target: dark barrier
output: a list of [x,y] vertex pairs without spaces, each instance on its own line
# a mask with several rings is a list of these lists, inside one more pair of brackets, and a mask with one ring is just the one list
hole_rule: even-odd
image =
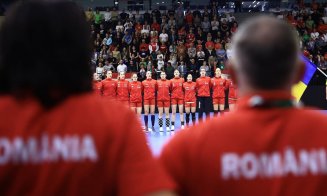
[[315,107],[320,109],[327,110],[326,90],[326,80],[325,76],[318,71],[316,71],[307,88],[301,98],[301,101],[305,104],[303,105]]

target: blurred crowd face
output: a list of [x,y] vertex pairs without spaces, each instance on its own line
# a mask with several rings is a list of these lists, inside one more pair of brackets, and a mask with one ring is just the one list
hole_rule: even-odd
[[132,77],[132,81],[134,81],[134,82],[138,80],[137,74],[133,74]]
[[94,81],[99,81],[100,79],[99,75],[96,73],[94,73],[93,76]]
[[110,78],[111,80],[112,76],[112,71],[107,71],[107,78]]
[[188,82],[192,82],[192,78],[193,79],[191,74],[188,74],[187,79]]
[[124,80],[125,78],[125,72],[120,72],[119,77],[119,79]]
[[151,79],[152,77],[152,73],[149,71],[146,72],[146,77],[147,79]]
[[176,78],[180,77],[180,72],[177,70],[174,71],[174,75]]
[[216,68],[215,73],[216,77],[221,77],[221,72],[220,68]]
[[161,78],[161,80],[165,80],[166,78],[166,73],[165,72],[161,72],[160,76]]
[[203,67],[200,71],[200,76],[202,77],[206,76],[206,71]]

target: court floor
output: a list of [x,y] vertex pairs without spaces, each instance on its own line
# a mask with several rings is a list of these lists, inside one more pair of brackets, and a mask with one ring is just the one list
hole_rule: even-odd
[[[184,130],[181,130],[180,118],[178,112],[176,116],[175,126],[175,130],[173,131],[165,131],[165,125],[163,126],[164,132],[159,132],[158,117],[157,113],[156,115],[155,124],[155,131],[146,133],[148,144],[150,147],[154,155],[157,156],[160,154],[161,150],[165,143],[169,141],[170,138],[178,132]],[[149,118],[149,125],[151,124],[151,120]],[[142,124],[143,122],[143,114],[142,116]],[[211,118],[213,115],[213,113],[211,113]],[[198,119],[198,117],[195,118]]]
[[[179,114],[176,115],[175,130],[176,131],[170,132],[166,132],[164,128],[164,132],[159,132],[158,117],[158,115],[156,114],[155,131],[150,133],[146,133],[148,144],[150,147],[154,155],[154,156],[158,156],[160,154],[161,150],[165,143],[167,143],[172,137],[174,135],[178,132],[184,130],[180,130],[181,126],[179,116]],[[321,112],[324,112],[327,116],[327,110],[323,111]],[[149,118],[149,126],[151,122]],[[143,114],[142,116],[142,123],[143,121]],[[213,113],[211,113],[211,116],[213,116]]]

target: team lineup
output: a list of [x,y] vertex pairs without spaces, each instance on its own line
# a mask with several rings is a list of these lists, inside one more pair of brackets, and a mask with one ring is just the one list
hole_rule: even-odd
[[[157,105],[158,113],[158,117],[159,131],[163,131],[164,124],[166,131],[174,131],[177,109],[180,115],[181,127],[183,129],[196,121],[196,111],[198,111],[198,119],[201,123],[203,119],[203,113],[205,113],[207,119],[210,115],[210,111],[213,106],[214,116],[223,115],[225,108],[225,99],[228,95],[228,100],[229,110],[234,110],[237,99],[237,87],[232,80],[222,75],[221,71],[218,67],[215,71],[215,77],[211,78],[206,76],[206,69],[200,69],[200,77],[194,82],[191,74],[188,74],[186,80],[180,76],[180,72],[177,70],[174,71],[174,77],[170,80],[166,79],[166,73],[162,70],[159,80],[152,79],[152,74],[149,70],[146,74],[146,80],[139,82],[137,74],[132,74],[131,81],[128,81],[125,77],[125,72],[120,72],[117,80],[113,79],[113,73],[109,70],[106,75],[107,79],[101,80],[98,74],[94,73],[94,82],[93,87],[96,94],[104,98],[110,99],[114,99],[128,106],[141,118],[142,108],[144,104],[144,119],[145,131],[154,131],[155,121],[155,110]],[[149,116],[151,120],[150,127],[148,124]],[[170,115],[170,107],[171,109],[171,118]],[[184,109],[185,111],[185,120],[184,117]],[[227,89],[229,93],[226,93]],[[165,122],[163,118],[165,116]]]

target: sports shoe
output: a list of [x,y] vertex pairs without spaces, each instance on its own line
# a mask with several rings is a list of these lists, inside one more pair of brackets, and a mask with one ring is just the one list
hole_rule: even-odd
[[171,125],[171,130],[173,131],[175,129],[174,125]]
[[166,131],[170,131],[170,127],[166,127]]
[[163,132],[163,127],[160,127],[159,130],[161,132]]
[[147,130],[149,131],[147,132],[152,132],[153,131],[152,128],[149,127]]
[[185,129],[185,126],[183,125],[182,124],[181,129]]

